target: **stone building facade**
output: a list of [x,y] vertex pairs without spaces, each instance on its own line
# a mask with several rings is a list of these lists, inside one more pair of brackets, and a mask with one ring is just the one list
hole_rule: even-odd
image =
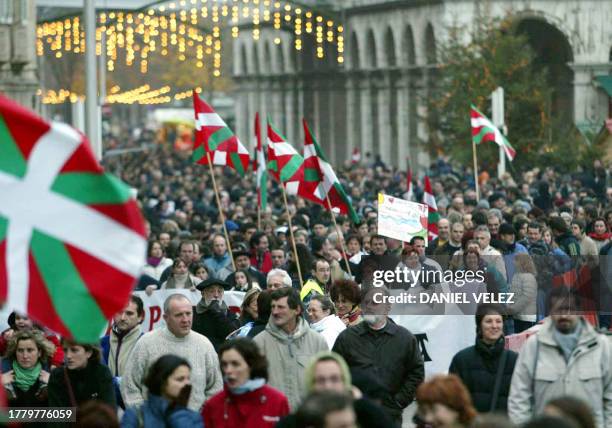
[[608,0],[493,0],[468,1],[462,0],[330,0],[331,14],[344,25],[345,47],[345,62],[339,65],[332,51],[322,60],[316,59],[306,39],[301,53],[293,48],[293,32],[286,30],[279,34],[270,28],[262,27],[260,40],[253,40],[249,31],[242,31],[233,46],[233,73],[238,89],[236,108],[236,130],[242,140],[252,145],[253,114],[268,115],[276,126],[298,147],[302,144],[301,116],[309,121],[332,162],[341,163],[349,159],[354,148],[380,156],[384,162],[404,169],[409,161],[413,168],[425,167],[429,161],[425,148],[428,133],[422,119],[427,113],[422,101],[435,81],[438,65],[437,48],[451,26],[465,28],[467,35],[477,16],[514,17],[518,30],[526,33],[537,54],[551,62],[552,81],[559,93],[558,104],[577,125],[600,124],[610,116],[610,95],[597,82],[597,76],[612,74],[612,3]]
[[36,39],[36,13],[35,0],[1,0],[0,5],[0,92],[17,101],[24,106],[34,109],[38,108],[38,99],[36,92],[40,86],[37,74]]

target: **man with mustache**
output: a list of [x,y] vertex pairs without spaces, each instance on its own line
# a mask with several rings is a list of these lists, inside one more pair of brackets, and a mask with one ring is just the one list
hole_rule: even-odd
[[382,404],[383,408],[394,421],[397,426],[402,426],[402,412],[414,399],[417,387],[424,380],[424,361],[415,336],[406,329],[398,325],[388,316],[392,305],[383,299],[391,295],[386,287],[372,287],[364,291],[362,302],[363,321],[355,326],[347,329],[340,333],[333,347],[333,351],[343,356],[350,368],[366,371],[378,380],[386,390],[386,395],[383,399]]
[[521,349],[512,379],[508,403],[509,417],[515,424],[519,425],[527,421],[535,414],[541,413],[548,402],[552,399],[567,395],[573,396],[590,405],[598,427],[602,428],[612,426],[612,343],[609,338],[599,333],[580,316],[580,299],[575,290],[564,287],[557,287],[552,290],[549,297],[550,318],[546,320],[537,334],[530,337]]
[[236,315],[230,310],[223,299],[224,290],[230,286],[224,281],[213,278],[210,278],[199,283],[196,287],[201,293],[202,298],[194,308],[195,313],[193,319],[193,330],[207,337],[217,350],[229,334],[240,327],[240,322]]

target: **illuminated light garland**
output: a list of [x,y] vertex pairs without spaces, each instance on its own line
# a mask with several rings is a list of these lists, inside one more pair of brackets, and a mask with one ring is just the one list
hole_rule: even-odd
[[[261,0],[181,0],[168,2],[138,13],[118,11],[101,12],[98,16],[99,26],[96,30],[96,55],[101,55],[101,35],[106,32],[107,69],[112,72],[120,56],[127,66],[139,65],[141,73],[148,71],[148,53],[159,51],[162,56],[168,55],[171,51],[176,52],[181,61],[191,58],[197,59],[196,67],[203,68],[204,56],[213,55],[216,50],[198,48],[206,39],[207,35],[197,28],[200,17],[210,19],[214,23],[213,36],[216,40],[221,38],[218,22],[224,17],[231,21],[231,37],[237,38],[240,32],[239,23],[241,16],[245,19],[250,17],[252,25],[252,39],[259,40],[261,36],[260,22],[271,22],[274,31],[281,31],[288,26],[293,29],[295,50],[303,50],[303,34],[313,34],[316,42],[316,56],[321,59],[325,54],[324,44],[335,44],[338,64],[344,62],[343,26],[310,10],[279,1]],[[46,50],[50,50],[56,58],[62,58],[63,52],[84,53],[86,46],[79,16],[38,25],[36,31],[36,52],[38,56],[44,55]],[[217,56],[213,59],[214,75],[220,75],[221,58]],[[280,44],[283,40],[275,34],[272,39],[275,44]]]

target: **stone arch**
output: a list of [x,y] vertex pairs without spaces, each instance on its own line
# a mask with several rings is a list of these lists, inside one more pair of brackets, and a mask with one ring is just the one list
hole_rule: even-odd
[[243,75],[248,75],[250,74],[247,51],[245,44],[243,43],[244,44],[240,44],[239,51],[239,58],[240,64],[238,72],[238,74]]
[[416,59],[415,46],[413,32],[411,25],[407,25],[404,30],[402,38],[402,47],[401,51],[402,53],[402,57],[401,61],[403,66],[414,66],[416,63]]
[[395,39],[392,28],[388,26],[385,33],[384,44],[385,65],[388,67],[393,67],[397,66],[396,46]]
[[252,53],[252,73],[255,75],[259,75],[261,72],[259,52],[259,44],[257,41],[253,41],[251,45],[252,47],[251,51]]
[[354,70],[361,68],[359,42],[356,32],[352,32],[350,39],[350,54],[349,56],[350,60],[349,67]]
[[529,44],[535,53],[534,65],[535,69],[546,69],[548,82],[551,86],[553,91],[550,102],[552,115],[566,123],[572,123],[574,107],[573,96],[573,82],[574,78],[573,71],[568,64],[573,62],[574,54],[569,40],[565,33],[552,23],[540,17],[522,18],[516,25],[516,31],[526,36]]
[[378,67],[377,59],[377,55],[376,42],[373,30],[369,29],[366,36],[365,62],[366,68],[372,69]]
[[428,23],[425,30],[424,45],[424,57],[426,61],[426,64],[437,64],[437,48],[435,36],[434,29],[431,23]]
[[283,50],[282,41],[279,45],[275,44],[275,65],[276,65],[275,69],[275,73],[278,74],[283,74],[287,72],[287,70],[285,64],[285,56]]
[[262,70],[262,74],[271,74],[273,71],[272,55],[271,54],[270,42],[268,41],[262,41],[263,43],[263,53]]

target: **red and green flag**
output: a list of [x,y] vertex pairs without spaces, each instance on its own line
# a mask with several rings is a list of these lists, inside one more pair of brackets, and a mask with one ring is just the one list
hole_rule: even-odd
[[437,208],[435,197],[433,193],[432,188],[429,177],[425,176],[424,182],[424,186],[423,203],[428,206],[428,236],[430,241],[438,237],[438,228],[437,224],[440,218]]
[[127,302],[145,261],[146,241],[143,218],[128,186],[104,171],[96,161],[86,138],[73,128],[61,123],[49,123],[7,98],[0,96],[0,244],[0,299],[8,309],[22,312],[61,335],[85,342],[96,342],[108,319],[121,310]]
[[516,154],[515,150],[496,126],[472,104],[471,109],[471,117],[472,137],[475,144],[479,144],[482,142],[493,142],[502,147],[507,157],[511,161],[515,158]]
[[296,195],[317,203],[321,203],[320,199],[316,198],[311,188],[316,184],[313,181],[307,182],[305,176],[304,159],[275,127],[268,121],[268,170],[272,176],[285,186],[288,195]]
[[314,181],[315,185],[310,187],[314,193],[314,197],[319,200],[322,205],[328,208],[327,198],[328,196],[332,209],[337,209],[342,215],[348,215],[353,223],[357,224],[359,219],[352,205],[350,200],[346,194],[332,167],[327,160],[320,146],[311,133],[305,120],[303,120],[303,124],[305,136],[304,148],[305,182],[308,183]]
[[268,171],[276,180],[285,185],[286,192],[290,195],[297,195],[299,190],[300,184],[304,177],[303,159],[301,155],[287,142],[285,138],[268,120],[267,128],[268,150]]
[[229,166],[243,176],[248,168],[249,160],[250,160],[248,151],[222,119],[207,103],[200,99],[197,93],[194,90],[193,97],[195,116],[195,124],[196,128],[194,149],[192,157],[193,161],[199,164],[208,165],[208,158],[207,153],[209,153],[213,164],[219,166]]
[[258,200],[258,206],[263,210],[265,210],[267,205],[267,166],[261,136],[261,130],[259,118],[259,114],[256,113],[254,126],[256,147],[256,157],[254,165],[254,169],[256,174],[256,181]]

